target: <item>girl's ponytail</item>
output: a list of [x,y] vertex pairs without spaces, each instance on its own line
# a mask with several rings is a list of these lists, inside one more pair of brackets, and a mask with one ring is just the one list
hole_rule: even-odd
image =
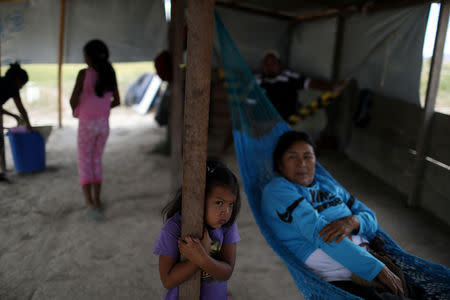
[[117,86],[116,77],[115,72],[109,60],[109,51],[105,43],[100,40],[90,40],[84,47],[84,53],[89,59],[92,66],[98,73],[98,78],[95,87],[95,92],[98,97],[103,97],[105,91],[113,91]]

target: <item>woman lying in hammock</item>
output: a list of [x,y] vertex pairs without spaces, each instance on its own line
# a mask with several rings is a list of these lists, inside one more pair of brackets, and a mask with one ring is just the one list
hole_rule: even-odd
[[273,178],[264,188],[261,206],[265,220],[285,246],[293,252],[311,271],[332,284],[364,299],[420,299],[419,289],[408,286],[400,269],[383,252],[380,256],[371,249],[375,241],[380,241],[375,235],[378,227],[375,213],[351,195],[333,180],[315,173],[316,159],[314,146],[310,137],[304,132],[289,131],[280,137],[273,154],[274,170],[280,175]]

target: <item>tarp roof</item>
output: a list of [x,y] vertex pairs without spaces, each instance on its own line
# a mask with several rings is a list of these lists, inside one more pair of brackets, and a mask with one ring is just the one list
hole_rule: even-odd
[[[280,51],[284,65],[292,69],[320,79],[332,80],[333,68],[337,68],[339,79],[356,78],[362,88],[370,88],[382,94],[400,98],[413,103],[419,103],[419,89],[423,42],[428,14],[428,1],[374,1],[348,0],[342,1],[320,0],[313,1],[269,0],[216,0],[219,13],[247,63],[256,72],[259,68],[261,55],[265,49],[271,48]],[[83,62],[81,47],[91,38],[101,38],[109,45],[112,61],[135,61],[152,60],[162,48],[167,48],[167,24],[162,0],[141,0],[123,1],[101,0],[67,1],[64,51],[63,62]],[[25,63],[57,63],[60,0],[27,0],[1,3],[0,17],[1,57],[2,64],[18,59]],[[347,13],[343,26],[342,45],[337,45],[338,39],[336,32],[338,28],[337,18],[331,17],[340,11]],[[324,15],[329,17],[309,22],[295,22],[297,17]],[[366,14],[367,10],[383,7],[387,5],[403,7]],[[336,66],[334,57],[337,46],[341,48],[341,55]],[[415,6],[404,6],[408,4],[423,3]]]

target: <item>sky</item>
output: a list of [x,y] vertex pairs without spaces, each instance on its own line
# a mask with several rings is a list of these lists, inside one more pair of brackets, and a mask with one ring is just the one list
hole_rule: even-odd
[[[438,20],[440,4],[434,2],[431,6],[429,15],[427,28],[425,38],[423,52],[423,58],[427,58],[432,56]],[[447,30],[446,43],[444,49],[444,56],[450,56],[450,30]]]

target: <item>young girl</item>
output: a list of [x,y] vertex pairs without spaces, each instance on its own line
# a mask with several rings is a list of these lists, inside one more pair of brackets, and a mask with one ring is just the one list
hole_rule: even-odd
[[101,207],[100,196],[102,177],[102,156],[109,133],[109,121],[110,109],[120,105],[120,101],[115,72],[111,64],[108,60],[109,56],[109,52],[107,47],[101,40],[91,40],[85,45],[83,50],[85,61],[89,68],[81,70],[78,74],[76,82],[70,101],[71,107],[73,111],[73,115],[79,119],[78,137],[77,141],[78,147],[78,171],[80,183],[82,187],[87,207],[93,209],[98,212]]
[[[181,206],[182,198],[180,190],[174,200],[163,209],[162,213],[166,221],[158,238],[153,252],[159,256],[159,268],[160,276],[163,286],[168,289],[165,300],[171,300],[178,299],[178,286],[192,276],[197,270],[201,269],[201,300],[227,300],[227,280],[231,277],[234,267],[236,252],[236,244],[240,239],[235,221],[240,209],[240,198],[239,185],[235,176],[226,166],[219,162],[208,160],[207,165],[205,200],[204,232],[202,240],[191,237],[181,237]],[[180,255],[188,260],[180,262]]]

